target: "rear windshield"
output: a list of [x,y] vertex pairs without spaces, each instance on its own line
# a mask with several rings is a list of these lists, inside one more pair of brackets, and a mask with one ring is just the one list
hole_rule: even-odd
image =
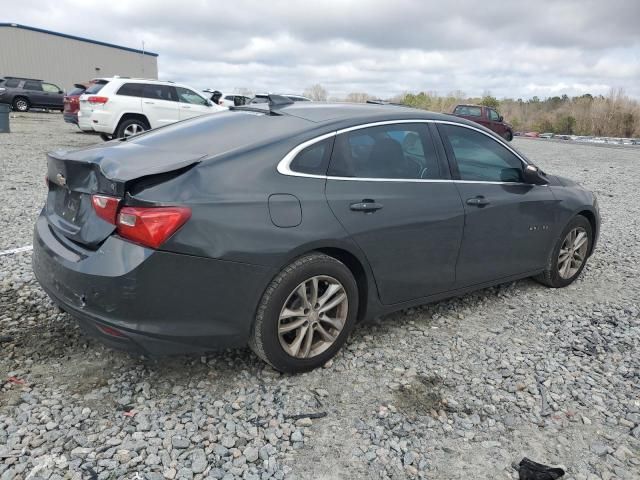
[[84,93],[87,94],[95,94],[99,92],[108,82],[102,82],[98,83],[95,83],[89,86]]
[[67,95],[68,96],[77,96],[83,94],[85,91],[85,89],[76,87],[68,92]]

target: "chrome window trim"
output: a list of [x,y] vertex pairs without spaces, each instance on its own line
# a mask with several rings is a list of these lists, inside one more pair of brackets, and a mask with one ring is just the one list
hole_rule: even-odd
[[384,178],[346,177],[333,176],[302,173],[291,170],[290,165],[297,154],[306,148],[314,144],[335,136],[345,133],[366,128],[388,125],[414,123],[431,123],[452,125],[474,130],[485,135],[508,150],[526,166],[530,164],[514,150],[509,146],[497,141],[491,134],[473,126],[451,121],[427,119],[402,119],[374,122],[368,123],[345,128],[318,136],[302,143],[290,150],[277,165],[277,170],[280,174],[290,176],[330,180],[349,181],[388,182],[427,183],[472,183],[506,185],[529,185],[531,184],[520,182],[508,182],[469,180],[441,179],[406,179]]

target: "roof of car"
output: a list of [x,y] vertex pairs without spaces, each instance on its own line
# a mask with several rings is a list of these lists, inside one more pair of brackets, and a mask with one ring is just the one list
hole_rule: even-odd
[[332,123],[345,120],[352,120],[356,119],[360,122],[369,120],[373,121],[401,119],[432,119],[461,121],[460,118],[404,106],[356,103],[296,102],[277,108],[277,112],[297,117],[316,123]]

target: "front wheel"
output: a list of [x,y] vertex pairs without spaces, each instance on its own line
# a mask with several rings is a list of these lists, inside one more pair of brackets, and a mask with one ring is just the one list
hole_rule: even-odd
[[513,135],[511,131],[507,131],[502,134],[504,135],[502,135],[505,140],[509,142],[512,141],[513,137]]
[[565,227],[550,256],[545,271],[535,278],[541,283],[553,288],[561,288],[567,286],[575,281],[584,268],[591,249],[593,238],[593,231],[590,223],[584,216],[578,215]]
[[299,258],[280,272],[267,288],[259,305],[249,345],[258,356],[281,372],[296,373],[310,370],[322,365],[335,355],[345,342],[356,321],[358,306],[358,288],[352,273],[341,261],[317,252]]

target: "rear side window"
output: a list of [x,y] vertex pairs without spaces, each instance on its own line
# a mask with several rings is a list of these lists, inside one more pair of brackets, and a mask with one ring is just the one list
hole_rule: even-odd
[[117,92],[117,95],[129,96],[138,97],[142,97],[143,88],[143,84],[137,83],[126,83],[121,86]]
[[18,79],[8,79],[4,84],[5,87],[12,88],[17,88],[20,82]]
[[38,91],[42,91],[42,86],[40,82],[34,81],[25,81],[23,88],[26,90]]
[[333,137],[314,144],[302,150],[290,164],[290,169],[295,172],[317,175],[325,175],[326,173],[333,142]]
[[143,89],[143,97],[152,99],[169,101],[173,101],[177,102],[178,100],[176,92],[175,87],[165,85],[149,84],[144,84]]
[[454,113],[458,115],[473,116],[481,117],[482,115],[482,111],[481,107],[471,106],[457,106],[454,112]]
[[101,83],[95,83],[91,85],[86,89],[84,93],[87,94],[96,94],[107,84],[105,83],[99,82]]
[[464,127],[442,124],[437,126],[442,135],[445,146],[451,156],[455,159],[461,180],[474,181],[505,182],[523,182],[523,162],[495,139],[478,131]]
[[441,179],[441,174],[437,157],[426,124],[392,124],[361,129],[341,134],[336,139],[329,171],[329,176],[365,178],[402,179]]

